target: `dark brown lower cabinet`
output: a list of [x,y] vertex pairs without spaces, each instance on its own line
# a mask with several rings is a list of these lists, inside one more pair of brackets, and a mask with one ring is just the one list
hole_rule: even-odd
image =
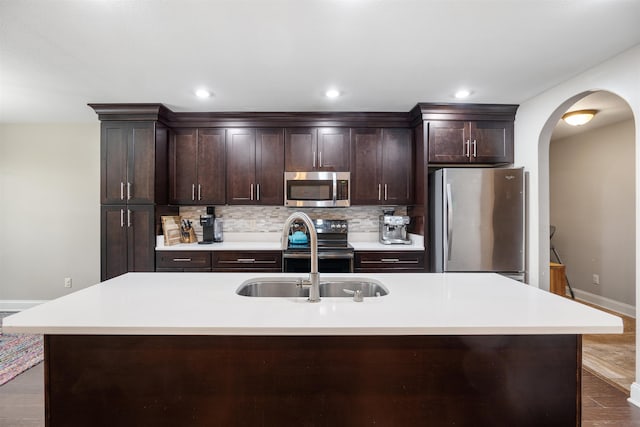
[[282,272],[282,251],[212,251],[212,270],[218,272]]
[[507,426],[530,427],[579,426],[581,413],[581,335],[371,336],[149,336],[45,335],[45,419],[48,427],[101,426],[369,426]]
[[424,251],[356,251],[355,256],[354,271],[358,273],[371,272],[424,272],[425,267],[424,260]]
[[161,272],[211,272],[211,251],[156,251],[156,271]]
[[154,205],[102,205],[101,210],[101,281],[106,280],[128,272],[152,272],[155,268],[154,252],[155,248]]

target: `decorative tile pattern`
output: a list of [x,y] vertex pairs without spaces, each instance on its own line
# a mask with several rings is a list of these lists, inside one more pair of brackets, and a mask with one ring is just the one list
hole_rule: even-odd
[[[350,232],[378,232],[379,218],[382,213],[383,206],[359,206],[347,208],[292,208],[281,206],[216,206],[216,217],[223,218],[223,231],[228,232],[281,232],[284,222],[289,215],[296,211],[302,211],[306,213],[313,219],[347,219]],[[181,206],[180,215],[191,220],[197,235],[201,239],[202,229],[199,223],[199,217],[206,213],[206,206]],[[394,207],[396,215],[406,215],[407,206]]]

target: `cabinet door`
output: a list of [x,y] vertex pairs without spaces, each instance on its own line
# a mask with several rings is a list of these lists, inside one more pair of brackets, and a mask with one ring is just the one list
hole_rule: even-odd
[[513,163],[513,123],[506,121],[480,121],[470,123],[471,135],[472,140],[471,147],[471,161],[477,163]]
[[225,151],[225,129],[198,129],[198,136],[197,177],[196,200],[196,204],[225,204],[225,160],[226,156]]
[[282,129],[258,129],[256,132],[256,195],[259,203],[265,205],[283,205],[284,201],[284,138]]
[[227,201],[228,204],[253,204],[257,203],[256,191],[257,191],[255,168],[256,160],[256,133],[254,129],[227,129],[227,171],[226,175]]
[[127,179],[126,185],[127,203],[143,204],[144,203],[154,203],[155,189],[154,190],[155,176],[155,127],[153,123],[132,123],[127,134],[128,144]]
[[128,271],[127,246],[127,234],[126,221],[127,209],[126,205],[103,205],[101,208],[101,281],[107,280],[125,273]]
[[314,128],[294,128],[285,130],[285,170],[289,172],[302,171],[311,171],[315,169],[317,164],[317,130]]
[[382,196],[382,190],[381,183],[379,179],[382,174],[380,170],[381,160],[381,152],[379,148],[381,137],[381,130],[368,128],[366,129],[353,129],[351,135],[352,160],[351,181],[351,203],[355,205],[364,205],[379,204]]
[[429,128],[428,135],[429,163],[468,163],[469,159],[468,155],[469,151],[469,126],[468,122],[460,121],[433,121],[428,124]]
[[383,129],[382,132],[381,157],[382,165],[381,169],[382,173],[381,181],[384,204],[407,204],[412,201],[413,189],[413,149],[412,134],[410,129]]
[[101,129],[101,204],[121,204],[126,202],[127,157],[128,153],[127,148],[127,141],[128,125],[118,122],[102,122]]
[[197,169],[197,157],[198,153],[197,134],[197,129],[179,129],[174,131],[171,137],[169,147],[169,199],[171,203],[178,204],[194,204],[196,195]]
[[126,219],[127,237],[127,271],[132,272],[153,272],[155,269],[155,242],[154,217],[154,205],[127,205]]
[[317,161],[316,165],[318,170],[329,171],[350,171],[350,129],[340,128],[318,128],[317,155]]

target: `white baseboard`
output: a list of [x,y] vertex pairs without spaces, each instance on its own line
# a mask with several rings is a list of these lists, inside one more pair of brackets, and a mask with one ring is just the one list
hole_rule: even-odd
[[630,397],[626,400],[629,402],[638,407],[640,407],[640,384],[636,382],[633,382],[630,388]]
[[625,303],[620,302],[598,295],[594,294],[578,289],[573,289],[576,299],[591,303],[599,306],[625,315],[636,319],[636,307]]
[[48,301],[44,300],[0,300],[0,312],[18,312],[35,306],[43,303]]

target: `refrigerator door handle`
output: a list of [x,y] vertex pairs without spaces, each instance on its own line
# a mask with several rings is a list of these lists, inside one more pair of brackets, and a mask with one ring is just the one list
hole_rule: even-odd
[[452,199],[451,184],[447,183],[446,186],[447,210],[447,237],[446,244],[447,260],[451,260],[452,235],[453,229],[453,216]]

